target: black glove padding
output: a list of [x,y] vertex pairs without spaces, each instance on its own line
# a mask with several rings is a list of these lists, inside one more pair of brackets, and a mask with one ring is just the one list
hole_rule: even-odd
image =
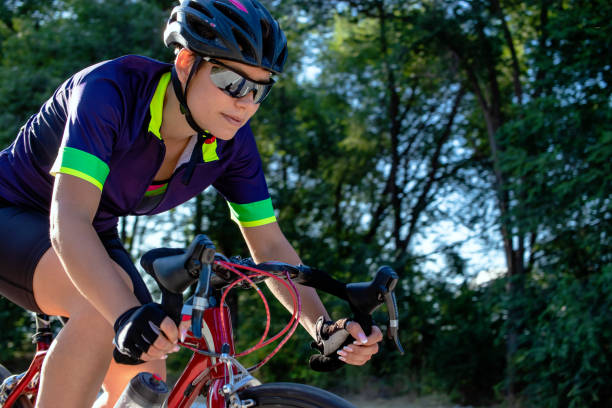
[[155,341],[161,333],[160,325],[166,316],[160,304],[154,303],[149,303],[138,307],[134,307],[128,310],[118,317],[114,325],[115,335],[114,342],[115,348],[113,355],[116,362],[122,364],[134,365],[145,363],[139,358],[143,353],[147,352],[149,348]]
[[347,318],[340,319],[335,322],[327,321],[321,315],[316,323],[316,333],[317,339],[311,343],[311,347],[317,349],[321,354],[311,356],[309,362],[311,369],[322,372],[327,372],[336,370],[346,364],[340,360],[337,351],[347,345],[352,343],[353,339],[349,332],[346,330],[346,326],[351,320]]

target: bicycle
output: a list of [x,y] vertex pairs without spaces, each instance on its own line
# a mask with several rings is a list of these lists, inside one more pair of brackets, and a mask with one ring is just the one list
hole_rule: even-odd
[[[394,292],[399,277],[390,267],[381,267],[371,282],[343,284],[324,272],[302,265],[296,266],[278,262],[254,263],[251,259],[229,258],[215,252],[214,244],[204,235],[198,235],[187,249],[158,248],[147,252],[141,259],[141,265],[155,280],[162,292],[162,306],[168,315],[176,321],[191,319],[191,330],[179,345],[194,351],[186,367],[169,393],[164,406],[171,408],[190,407],[199,395],[205,395],[208,408],[286,407],[306,408],[325,407],[347,408],[354,407],[349,402],[327,391],[303,384],[285,383],[262,384],[251,374],[272,358],[289,339],[299,324],[301,305],[295,282],[322,290],[348,301],[356,321],[360,323],[366,334],[370,333],[372,322],[371,313],[385,302],[389,316],[388,335],[402,355],[403,350],[398,338],[398,315]],[[241,353],[235,353],[229,309],[225,303],[228,291],[237,286],[255,288],[262,300],[266,309],[267,321],[263,336],[256,345]],[[0,392],[0,408],[30,408],[36,400],[41,366],[53,338],[48,316],[37,315],[35,341],[37,348],[33,361],[25,373],[5,379]],[[270,313],[265,297],[256,284],[270,278],[276,279],[289,289],[293,297],[293,313],[289,322],[281,332],[267,340],[270,323]],[[253,367],[246,368],[236,359],[277,340],[285,336],[268,356]],[[320,356],[311,357],[311,367],[323,371],[337,368],[338,360]],[[197,282],[194,295],[183,305],[183,292]],[[7,375],[7,371],[2,367],[0,374]]]

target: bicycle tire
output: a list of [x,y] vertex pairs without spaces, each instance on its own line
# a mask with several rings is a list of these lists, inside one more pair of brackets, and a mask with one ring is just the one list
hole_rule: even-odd
[[[18,399],[12,406],[12,408],[30,408],[34,406],[26,396],[22,396],[18,398]],[[1,364],[0,365],[0,384],[8,377],[12,375],[12,373]]]
[[315,387],[302,384],[290,383],[269,383],[258,386],[249,388],[239,392],[239,396],[241,400],[252,399],[255,403],[255,407],[280,408],[356,408],[353,404],[330,392]]

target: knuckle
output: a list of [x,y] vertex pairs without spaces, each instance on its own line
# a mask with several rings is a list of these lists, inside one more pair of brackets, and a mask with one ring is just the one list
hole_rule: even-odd
[[160,350],[155,347],[150,347],[146,354],[150,357],[153,358],[157,358],[164,353]]
[[178,338],[178,330],[175,324],[171,321],[167,323],[162,325],[161,329],[169,340],[172,341],[176,341]]
[[165,349],[170,347],[170,343],[165,339],[161,336],[159,336],[157,340],[153,343],[153,346],[161,350]]

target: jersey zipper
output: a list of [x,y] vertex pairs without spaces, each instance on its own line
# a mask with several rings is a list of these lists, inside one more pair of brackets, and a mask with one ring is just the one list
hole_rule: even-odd
[[[205,138],[199,137],[197,140],[189,160],[179,165],[173,172],[169,179],[168,179],[166,191],[161,196],[161,197],[154,207],[139,215],[147,215],[156,210],[165,199],[167,194],[174,179],[183,169],[187,168],[187,172],[183,176],[183,184],[188,185],[197,164],[202,161],[202,145]],[[149,181],[144,191],[141,195],[142,198],[146,192],[146,190],[152,183],[156,173],[161,167],[165,153],[165,143],[161,140],[160,140],[162,147],[158,165],[156,168],[155,173]]]

